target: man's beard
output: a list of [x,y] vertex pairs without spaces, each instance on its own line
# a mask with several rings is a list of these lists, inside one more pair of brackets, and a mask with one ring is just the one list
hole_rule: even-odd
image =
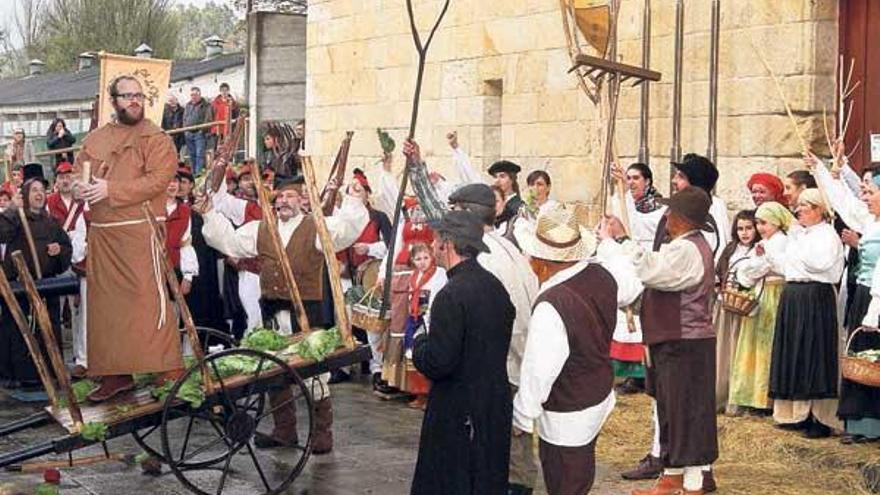
[[136,117],[131,114],[127,109],[119,107],[115,107],[117,120],[121,123],[127,125],[134,125],[138,123],[143,120],[144,116],[143,110],[141,107],[141,113]]

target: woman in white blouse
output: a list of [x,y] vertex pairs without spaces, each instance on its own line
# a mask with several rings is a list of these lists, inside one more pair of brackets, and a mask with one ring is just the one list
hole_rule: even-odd
[[805,430],[807,438],[829,437],[832,428],[838,429],[842,426],[836,416],[838,389],[838,326],[834,285],[840,281],[844,265],[843,246],[838,235],[830,223],[829,209],[818,189],[807,189],[800,194],[796,210],[798,221],[803,228],[791,230],[782,265],[786,283],[783,290],[777,315],[770,375],[770,396],[774,401],[774,420],[784,428]]

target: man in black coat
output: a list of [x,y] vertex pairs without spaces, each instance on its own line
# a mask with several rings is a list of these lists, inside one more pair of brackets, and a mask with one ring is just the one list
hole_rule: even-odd
[[477,254],[489,251],[482,240],[483,228],[481,221],[471,212],[455,211],[446,214],[435,228],[434,252],[438,263],[446,268],[449,280],[433,301],[430,334],[418,335],[414,342],[413,361],[417,369],[433,382],[422,427],[416,471],[411,490],[412,495],[502,495],[507,493],[512,409],[506,364],[515,310],[501,282],[477,263]]

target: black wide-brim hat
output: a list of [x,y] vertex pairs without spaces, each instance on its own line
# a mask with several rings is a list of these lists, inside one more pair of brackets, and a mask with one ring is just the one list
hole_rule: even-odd
[[719,173],[716,167],[708,158],[695,154],[687,154],[681,162],[670,162],[673,166],[688,178],[690,185],[700,188],[710,194],[717,182],[719,177]]
[[488,168],[488,172],[492,177],[498,173],[503,172],[510,174],[516,174],[521,171],[521,167],[513,162],[506,160],[503,160],[496,162]]
[[41,181],[45,185],[43,186],[48,186],[48,181],[45,177],[43,169],[43,165],[40,163],[26,163],[22,168],[22,183],[26,182],[33,179],[37,179]]

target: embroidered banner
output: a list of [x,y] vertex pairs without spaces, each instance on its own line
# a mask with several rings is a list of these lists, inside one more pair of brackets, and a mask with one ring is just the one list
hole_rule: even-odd
[[143,104],[145,118],[149,119],[157,125],[161,124],[166,95],[169,86],[172,62],[168,60],[125,56],[101,52],[99,56],[100,60],[100,74],[98,91],[100,95],[99,106],[99,127],[111,122],[114,111],[110,101],[110,96],[108,90],[110,84],[117,76],[128,75],[135,77],[141,83],[145,97]]

